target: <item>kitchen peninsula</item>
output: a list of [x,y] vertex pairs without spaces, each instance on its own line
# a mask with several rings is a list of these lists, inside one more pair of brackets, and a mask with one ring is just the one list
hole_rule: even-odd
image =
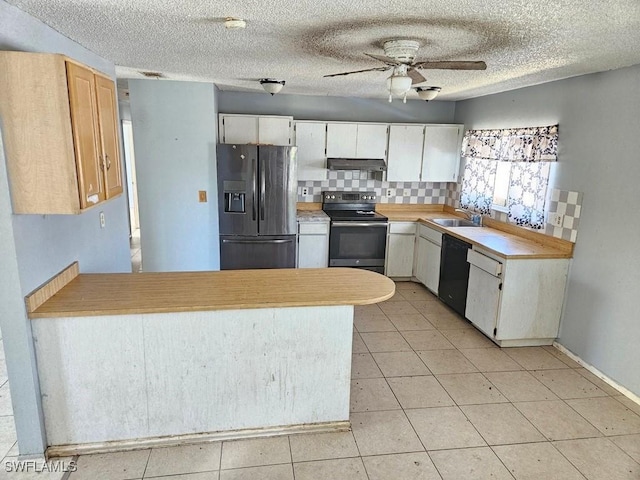
[[296,269],[124,274],[78,274],[77,262],[26,298],[33,329],[49,454],[53,456],[293,432],[344,429],[349,427],[349,398],[354,306],[385,301],[395,293],[394,282],[381,275],[359,269]]

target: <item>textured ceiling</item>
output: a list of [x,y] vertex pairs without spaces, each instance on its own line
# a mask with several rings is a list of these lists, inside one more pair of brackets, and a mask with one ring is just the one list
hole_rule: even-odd
[[[287,81],[281,94],[303,94],[386,98],[385,79],[390,72],[367,72],[344,77],[322,78],[326,74],[382,66],[362,52],[383,55],[382,41],[393,38],[415,39],[422,43],[416,60],[484,60],[488,67],[486,71],[422,70],[428,85],[443,87],[439,100],[456,100],[484,95],[583,74],[640,64],[640,0],[615,0],[600,2],[581,0],[349,0],[326,2],[315,0],[273,0],[269,2],[217,0],[7,0],[75,41],[116,64],[120,78],[142,78],[140,71],[162,72],[169,79],[215,82],[222,90],[263,91],[257,81],[264,76]],[[229,16],[247,20],[246,30],[225,30],[222,20]]]

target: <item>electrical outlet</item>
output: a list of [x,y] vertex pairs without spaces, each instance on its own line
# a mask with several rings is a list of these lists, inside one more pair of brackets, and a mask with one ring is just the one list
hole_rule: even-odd
[[564,220],[564,214],[554,213],[550,215],[550,223],[554,226],[558,227],[562,227]]
[[302,196],[308,196],[308,187],[303,187],[302,190]]
[[199,202],[202,203],[206,203],[207,201],[207,192],[203,190],[200,190],[198,196],[199,194]]
[[411,196],[411,190],[409,189],[404,189],[403,193],[403,197],[404,196],[406,197]]
[[100,226],[101,228],[105,228],[106,225],[105,216],[104,212],[100,212],[99,215],[100,222]]
[[387,189],[386,191],[386,195],[387,197],[391,197],[393,196],[393,192],[392,189]]

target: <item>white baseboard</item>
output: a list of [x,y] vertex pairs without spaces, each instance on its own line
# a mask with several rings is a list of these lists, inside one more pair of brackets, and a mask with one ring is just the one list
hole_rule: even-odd
[[640,405],[640,397],[616,382],[593,366],[587,363],[578,356],[556,341],[552,345],[570,358],[595,375],[609,385],[631,400]]
[[350,421],[346,421],[271,427],[256,429],[250,429],[170,436],[117,441],[69,445],[51,446],[47,448],[46,453],[47,458],[125,451],[162,447],[177,446],[252,438],[287,435],[302,433],[319,433],[349,431],[351,427]]

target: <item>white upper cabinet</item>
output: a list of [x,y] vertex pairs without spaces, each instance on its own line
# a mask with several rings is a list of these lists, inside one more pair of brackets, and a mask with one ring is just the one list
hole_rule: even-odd
[[357,124],[357,135],[356,158],[371,159],[386,159],[387,147],[387,140],[388,126],[385,124]]
[[298,180],[324,180],[327,178],[326,157],[326,131],[327,125],[323,122],[306,122],[300,121],[295,123],[295,144],[298,148],[297,158],[298,164]]
[[271,116],[239,115],[219,114],[219,142],[229,144],[254,144],[291,145],[293,117]]
[[463,125],[426,125],[425,130],[423,158],[421,177],[421,181],[426,182],[452,182],[456,181],[460,162],[460,151],[463,129]]
[[356,158],[358,125],[349,123],[328,123],[326,133],[326,156],[332,158]]
[[391,125],[389,131],[389,140],[387,168],[387,181],[393,182],[400,181],[420,181],[422,162],[424,138],[424,125]]
[[283,145],[287,146],[292,144],[291,139],[293,117],[258,117],[258,143],[262,144]]
[[220,125],[219,129],[220,133],[220,143],[237,144],[258,143],[258,127],[257,118],[253,116],[220,115]]
[[386,158],[387,140],[387,124],[330,123],[327,123],[327,147],[326,156],[332,158]]

